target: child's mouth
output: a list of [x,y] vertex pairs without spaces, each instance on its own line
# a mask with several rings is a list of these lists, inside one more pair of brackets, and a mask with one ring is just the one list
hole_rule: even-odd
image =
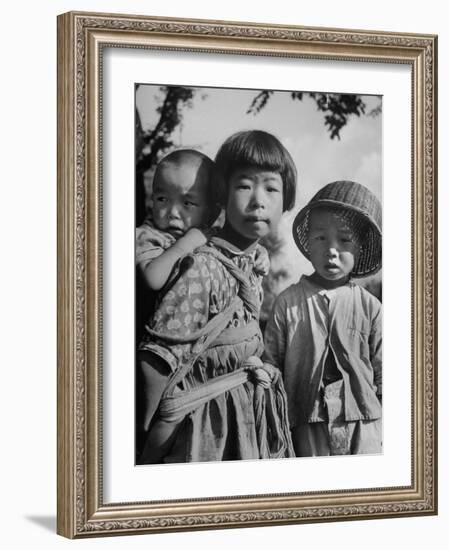
[[179,237],[183,235],[184,233],[183,229],[179,227],[175,226],[169,226],[167,229],[168,232],[175,237]]
[[256,224],[256,225],[263,224],[268,224],[268,220],[266,218],[256,217],[247,217],[246,220],[247,223]]

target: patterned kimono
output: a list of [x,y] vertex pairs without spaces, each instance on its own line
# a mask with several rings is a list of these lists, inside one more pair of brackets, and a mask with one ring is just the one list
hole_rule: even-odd
[[268,458],[294,456],[287,419],[285,394],[280,376],[266,389],[256,383],[249,358],[253,356],[260,357],[264,348],[258,321],[261,302],[260,280],[253,272],[255,248],[242,252],[218,237],[214,237],[209,244],[183,260],[177,273],[172,279],[160,300],[139,349],[149,351],[168,366],[170,373],[158,410],[158,417],[175,426],[175,439],[162,462],[179,462]]

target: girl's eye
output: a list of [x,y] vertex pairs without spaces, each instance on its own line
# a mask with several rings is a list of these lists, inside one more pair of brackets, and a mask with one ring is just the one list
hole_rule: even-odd
[[280,189],[276,187],[270,187],[272,186],[268,187],[267,191],[270,193],[279,193],[280,191]]
[[160,196],[158,198],[157,196],[155,200],[160,203],[163,203],[167,201],[166,197]]
[[191,201],[185,201],[185,203],[184,203],[186,207],[193,207],[197,206],[197,204]]

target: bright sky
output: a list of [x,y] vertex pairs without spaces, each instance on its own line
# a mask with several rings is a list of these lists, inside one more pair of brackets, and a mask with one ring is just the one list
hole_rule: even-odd
[[[366,186],[382,200],[382,115],[374,116],[351,117],[348,123],[340,132],[341,139],[332,139],[324,124],[324,114],[318,111],[315,102],[306,96],[300,101],[291,99],[289,92],[276,91],[258,115],[245,114],[258,90],[198,88],[193,100],[192,108],[183,108],[183,121],[173,139],[177,146],[196,148],[213,158],[222,142],[233,133],[240,130],[257,129],[268,131],[278,137],[293,157],[298,171],[297,203],[293,211],[284,215],[280,229],[286,240],[282,263],[288,263],[292,276],[285,284],[296,281],[301,273],[311,273],[311,267],[295,246],[291,234],[291,225],[296,213],[321,187],[330,182],[343,179],[356,181]],[[144,130],[151,128],[157,120],[156,108],[161,95],[157,86],[141,85],[137,92],[136,101]],[[367,106],[366,113],[378,106],[382,99],[378,96],[361,96]]]

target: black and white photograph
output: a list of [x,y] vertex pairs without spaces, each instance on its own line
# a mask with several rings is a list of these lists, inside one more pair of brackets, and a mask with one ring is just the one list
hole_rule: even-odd
[[449,154],[449,50],[448,19],[442,1],[398,3],[380,0],[364,9],[359,1],[292,2],[91,0],[19,1],[3,4],[2,51],[2,252],[2,363],[5,376],[2,397],[2,548],[41,550],[141,549],[182,550],[271,550],[282,547],[342,550],[384,550],[397,540],[407,550],[441,550],[449,536],[449,399],[444,398],[449,381],[448,255],[444,253],[449,227]]
[[[302,524],[315,545],[314,524],[437,514],[437,294],[436,255],[437,35],[428,34],[288,24],[162,17],[69,11],[58,18],[58,391],[58,533],[69,538]],[[377,540],[358,533],[353,540]]]
[[135,461],[136,465],[382,454],[382,96],[321,91],[213,88],[141,83],[135,85]]

